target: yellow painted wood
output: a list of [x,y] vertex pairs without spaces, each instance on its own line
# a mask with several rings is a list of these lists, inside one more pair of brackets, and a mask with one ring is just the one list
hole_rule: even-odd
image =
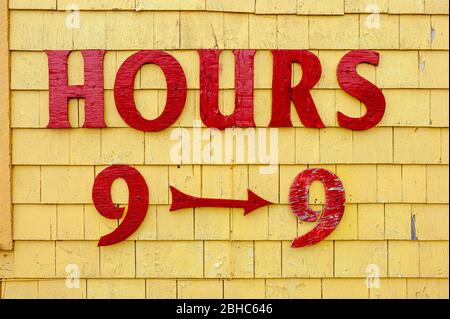
[[11,194],[11,157],[10,116],[10,87],[9,82],[10,78],[9,31],[9,23],[8,0],[2,0],[0,3],[0,77],[0,117],[2,119],[0,122],[0,203],[1,207],[0,212],[0,219],[2,222],[0,225],[0,250],[11,250],[13,246],[12,237],[12,217]]
[[[1,0],[0,9],[0,58],[2,70],[0,114],[3,119],[0,124],[0,298],[9,298],[348,298],[448,298],[448,114],[448,0],[143,0],[131,1],[103,0]],[[255,122],[259,130],[267,135],[272,109],[272,49],[308,49],[320,58],[322,77],[310,93],[326,128],[320,130],[305,128],[294,108],[291,115],[293,127],[278,129],[278,161],[272,174],[264,174],[261,160],[251,161],[251,150],[245,149],[240,162],[234,148],[230,162],[224,156],[215,163],[201,162],[189,152],[181,161],[171,159],[173,129],[180,129],[192,138],[195,120],[200,120],[199,62],[197,49],[221,49],[219,78],[219,107],[225,114],[234,111],[234,57],[231,49],[255,49]],[[185,73],[188,87],[185,110],[170,129],[147,134],[130,128],[117,112],[113,92],[116,72],[124,61],[140,49],[165,50],[179,61]],[[73,50],[68,62],[70,85],[84,84],[82,49],[105,49],[105,129],[83,129],[84,99],[69,100],[70,130],[48,129],[48,62],[45,50]],[[111,247],[97,247],[98,238],[115,230],[122,221],[103,218],[93,206],[91,194],[94,177],[113,162],[134,165],[149,185],[150,201],[146,218],[138,230],[124,242]],[[294,178],[306,168],[330,169],[342,180],[346,194],[345,214],[336,230],[319,245],[297,249],[290,248],[292,240],[312,229],[316,224],[299,221],[289,207],[289,189]],[[365,114],[365,106],[339,88],[336,71],[339,61],[350,49],[368,49],[380,52],[379,66],[359,65],[357,73],[382,89],[387,102],[386,114],[377,127],[359,133],[338,127],[336,111],[356,118]],[[274,203],[244,217],[241,209],[201,208],[170,212],[169,184],[193,196],[246,200],[248,188]],[[155,65],[146,65],[137,72],[134,97],[138,109],[145,118],[157,118],[166,104],[166,82],[162,71]],[[309,201],[314,209],[323,210],[326,196],[319,182],[310,187]],[[113,201],[125,207],[129,201],[126,182],[116,181],[111,189]],[[80,289],[66,289],[65,282],[69,263],[80,266]],[[80,28],[66,28],[67,4],[76,4],[80,10]],[[380,288],[366,286],[366,278],[376,266],[380,273]],[[304,77],[300,65],[293,65],[293,86]],[[239,143],[239,129],[233,129],[233,147]],[[213,134],[202,125],[202,133]],[[379,28],[372,25],[379,19]]]

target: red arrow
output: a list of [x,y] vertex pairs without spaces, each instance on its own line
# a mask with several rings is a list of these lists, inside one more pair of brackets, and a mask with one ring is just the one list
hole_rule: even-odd
[[170,188],[172,195],[172,204],[170,210],[171,211],[187,208],[204,207],[217,207],[240,208],[244,208],[244,216],[255,210],[261,207],[263,207],[272,203],[260,197],[248,189],[248,199],[246,200],[215,199],[209,198],[204,198],[194,197],[183,193],[171,185]]

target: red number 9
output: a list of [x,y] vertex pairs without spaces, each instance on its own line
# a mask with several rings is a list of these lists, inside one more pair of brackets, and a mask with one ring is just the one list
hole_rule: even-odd
[[109,246],[125,240],[137,230],[143,221],[147,213],[149,201],[149,191],[146,183],[143,177],[137,170],[130,166],[124,165],[112,165],[101,172],[96,178],[94,182],[93,191],[92,195],[94,204],[99,213],[103,216],[110,219],[121,219],[126,208],[116,206],[112,201],[111,188],[114,181],[119,178],[124,179],[128,186],[129,192],[128,208],[125,217],[119,227],[112,232],[101,237],[97,246]]
[[[343,215],[345,206],[345,193],[343,185],[339,178],[333,173],[327,170],[323,169],[312,168],[301,172],[295,179],[291,186],[289,196],[290,204],[294,214],[299,217],[302,221],[311,222],[315,222],[318,220],[317,226],[307,233],[297,238],[293,241],[291,246],[295,248],[313,245],[319,242],[328,236],[338,225]],[[323,183],[325,190],[325,205],[321,217],[320,212],[313,210],[309,205],[309,187],[313,181],[319,181]]]

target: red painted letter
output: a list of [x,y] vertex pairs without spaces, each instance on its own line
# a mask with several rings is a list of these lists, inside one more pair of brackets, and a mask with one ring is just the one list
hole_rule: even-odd
[[[310,91],[319,81],[322,71],[321,65],[319,59],[311,52],[304,50],[272,50],[273,57],[272,106],[272,117],[269,127],[292,127],[291,117],[290,119],[291,100],[292,100],[299,115],[301,121],[306,127],[317,128],[323,128],[324,125],[320,118],[312,98]],[[292,76],[292,65],[294,62],[299,63],[302,69],[302,78],[299,84],[291,88]]]
[[377,125],[381,120],[384,114],[386,103],[385,98],[381,90],[373,84],[368,81],[357,74],[356,68],[359,63],[368,63],[377,66],[379,62],[379,53],[368,50],[353,50],[345,55],[341,60],[338,66],[337,73],[338,81],[343,90],[360,101],[365,105],[367,110],[365,115],[359,118],[348,117],[342,113],[338,111],[338,121],[340,126],[353,130],[367,130]]
[[[319,242],[328,236],[338,225],[344,213],[345,201],[345,194],[343,185],[337,176],[329,170],[312,168],[301,172],[295,179],[290,189],[289,197],[290,203],[293,213],[303,221],[310,222],[315,222],[318,220],[317,226],[307,233],[295,239],[292,243],[292,247],[296,248],[313,245]],[[322,215],[318,212],[310,208],[309,203],[309,187],[313,181],[319,181],[323,183],[325,190],[325,204]]]
[[94,205],[101,215],[110,219],[122,219],[125,208],[116,206],[112,201],[111,190],[111,186],[116,179],[121,178],[125,180],[129,189],[129,201],[126,215],[119,227],[109,234],[102,236],[97,246],[108,246],[123,241],[135,232],[139,228],[145,217],[148,209],[149,193],[147,185],[143,177],[135,168],[125,165],[112,165],[101,172],[96,178],[94,183],[92,196]]
[[[129,57],[121,66],[116,76],[114,93],[117,110],[126,123],[130,126],[141,131],[153,132],[160,131],[172,125],[178,118],[182,112],[186,100],[187,88],[185,75],[181,66],[174,57],[164,52],[153,50],[145,50],[136,53]],[[138,111],[134,101],[134,83],[137,72],[143,65],[150,63],[158,65],[164,73],[167,84],[167,101],[163,112],[158,118],[151,120],[145,119]]]
[[234,50],[235,64],[235,109],[233,114],[225,116],[220,112],[218,99],[219,79],[219,57],[222,50],[212,50],[207,49],[198,51],[200,58],[200,113],[202,121],[207,127],[212,128],[224,129],[235,126],[240,127],[255,127],[253,115],[254,106],[253,101],[254,77],[254,60],[255,50]]
[[68,85],[68,75],[67,58],[71,51],[45,51],[48,57],[49,73],[49,119],[48,128],[71,128],[68,117],[68,100],[74,98],[85,98],[85,121],[83,127],[88,128],[97,128],[106,127],[104,120],[104,95],[103,66],[104,50],[86,50],[82,52],[84,60],[84,85]]

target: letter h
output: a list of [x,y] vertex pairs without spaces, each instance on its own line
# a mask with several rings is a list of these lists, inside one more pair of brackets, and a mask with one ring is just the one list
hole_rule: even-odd
[[70,51],[60,50],[54,51],[45,51],[48,57],[49,73],[49,119],[48,128],[71,128],[68,117],[68,103],[69,99],[78,98],[85,98],[85,115],[84,128],[97,128],[106,127],[104,120],[104,98],[103,59],[105,54],[105,50],[87,50],[81,51],[84,59],[84,85],[68,85],[68,69],[67,62]]

